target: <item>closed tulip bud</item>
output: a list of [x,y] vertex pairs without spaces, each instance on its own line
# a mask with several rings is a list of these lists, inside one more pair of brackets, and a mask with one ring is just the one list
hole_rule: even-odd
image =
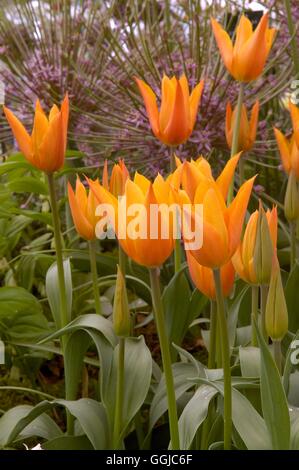
[[[271,263],[269,273],[269,260],[272,264],[272,251],[276,253],[277,236],[277,208],[274,207],[265,214],[261,206],[259,211],[255,211],[249,218],[244,234],[243,239],[240,243],[232,259],[234,267],[238,275],[246,282],[257,285],[260,280],[270,282],[271,268]],[[273,248],[269,248],[269,232],[270,234],[270,241]],[[265,225],[267,221],[268,231]],[[266,260],[262,259],[266,256]]]
[[115,333],[120,337],[126,337],[130,336],[131,322],[130,317],[130,313],[125,282],[124,277],[119,266],[118,265],[117,272],[117,276],[115,290],[113,308],[113,322]]
[[268,335],[274,341],[279,341],[283,339],[288,330],[288,313],[281,277],[278,260],[276,259],[273,267],[270,284],[266,307],[265,318],[265,323],[266,331]]
[[296,221],[299,217],[299,193],[298,186],[295,173],[291,171],[288,178],[287,188],[286,190],[284,202],[284,210],[285,216],[288,221]]
[[152,89],[142,80],[135,78],[136,83],[143,98],[153,133],[156,137],[165,144],[171,146],[176,146],[185,142],[192,133],[196,120],[198,108],[200,101],[203,88],[203,81],[197,84],[190,95],[188,82],[186,76],[183,74],[179,80],[174,75],[171,79],[165,75],[162,80],[161,105],[159,110],[157,106],[156,97]]
[[274,252],[273,247],[269,225],[265,212],[260,201],[260,203],[257,224],[256,238],[254,250],[254,258],[253,256],[254,269],[256,276],[256,280],[257,284],[261,285],[265,284],[269,284],[271,276],[273,257]]
[[36,104],[33,128],[31,136],[26,130],[21,122],[17,118],[8,108],[4,107],[4,112],[10,126],[21,151],[29,162],[35,167],[47,173],[51,173],[58,170],[63,166],[67,142],[67,134],[69,111],[69,106],[68,95],[66,95],[60,109],[55,104],[51,109],[49,116],[46,116],[38,100]]
[[[249,120],[246,107],[243,103],[242,108],[239,133],[238,146],[238,151],[246,151],[250,150],[253,146],[256,138],[256,134],[258,122],[259,108],[259,103],[257,100],[252,109],[250,118]],[[229,148],[232,146],[233,134],[235,123],[237,108],[235,107],[233,111],[229,102],[226,109],[226,128],[225,130],[226,138]]]
[[268,13],[264,14],[255,30],[253,31],[252,22],[244,15],[242,15],[236,30],[236,38],[234,44],[226,31],[220,25],[216,20],[212,18],[212,26],[215,38],[224,64],[232,76],[237,80],[243,82],[249,82],[258,78],[261,74],[263,70],[273,42],[276,30],[268,28]]

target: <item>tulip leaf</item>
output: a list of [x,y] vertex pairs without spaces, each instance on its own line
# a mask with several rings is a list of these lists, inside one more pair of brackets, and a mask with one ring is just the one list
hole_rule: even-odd
[[[26,438],[35,436],[47,439],[52,439],[62,435],[62,432],[54,420],[47,415],[43,414],[38,416],[31,420],[15,435],[14,439],[22,440]],[[17,424],[23,419],[27,417],[29,413],[31,413],[34,408],[28,405],[19,405],[5,412],[0,419],[0,445],[5,446],[8,444],[10,435]]]
[[258,341],[261,351],[261,385],[260,383],[263,415],[272,441],[272,448],[275,450],[288,450],[290,446],[290,418],[287,400],[280,375],[268,346],[262,336],[256,324],[255,325]]
[[[51,267],[48,270],[46,277],[46,290],[48,299],[53,317],[58,329],[62,327],[61,319],[60,304],[60,290],[59,286],[58,277],[57,264],[53,263]],[[72,303],[72,282],[70,260],[66,259],[63,263],[64,269],[65,287],[66,291],[67,305],[67,309],[68,321],[72,320],[71,319]]]
[[205,419],[207,415],[210,402],[213,398],[218,392],[214,387],[207,385],[201,385],[197,390],[188,403],[185,407],[180,417],[179,424],[180,448],[185,450],[189,449],[195,436],[198,429]]
[[[125,338],[125,345],[124,372],[124,385],[123,408],[125,410],[121,427],[121,435],[124,437],[127,427],[145,401],[150,385],[152,373],[152,360],[150,352],[145,343],[143,336],[136,338]],[[108,418],[112,428],[114,420],[116,397],[116,386],[118,363],[119,345],[117,345],[113,352],[112,362],[107,358],[107,354],[102,354],[101,359],[102,368],[101,369],[101,394],[103,402],[107,410]]]
[[[194,363],[182,363],[176,363],[172,365],[175,392],[176,400],[177,400],[189,389],[195,385],[188,379],[190,379],[198,375],[198,369]],[[160,381],[151,404],[150,415],[149,430],[151,430],[155,424],[167,410],[168,408],[167,394],[164,374],[163,374]]]
[[69,436],[63,435],[65,436],[57,437],[42,444],[42,450],[60,450],[64,451],[69,450],[93,450],[93,446],[86,436]]
[[[25,428],[37,418],[41,416],[48,416],[43,414],[57,406],[64,406],[79,422],[83,432],[84,432],[95,450],[103,450],[109,448],[109,437],[110,433],[108,423],[104,406],[100,403],[88,398],[82,398],[76,401],[70,401],[59,399],[51,401],[44,401],[40,403],[33,408],[24,416],[16,422],[7,439],[6,444],[7,445],[15,441]],[[32,436],[37,434],[32,433]],[[54,437],[60,434],[57,433]]]
[[298,304],[299,302],[299,291],[298,287],[299,283],[299,264],[297,260],[295,265],[288,278],[285,289],[285,296],[288,310],[289,326],[289,330],[294,333],[298,332],[299,326]]
[[24,176],[12,179],[8,184],[8,188],[13,192],[20,193],[32,193],[45,195],[48,194],[48,189],[46,184],[42,181],[36,177],[30,176]]

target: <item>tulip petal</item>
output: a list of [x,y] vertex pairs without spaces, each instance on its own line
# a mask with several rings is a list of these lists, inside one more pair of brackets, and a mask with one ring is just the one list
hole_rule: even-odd
[[192,130],[195,124],[199,105],[200,103],[204,85],[204,80],[201,80],[195,87],[192,91],[189,99],[190,111],[190,126],[191,130]]
[[214,35],[220,52],[221,56],[226,67],[231,72],[233,53],[233,47],[232,42],[229,36],[226,32],[214,18],[211,18],[211,22],[213,30]]
[[219,176],[216,181],[216,183],[224,199],[225,200],[226,200],[229,188],[234,176],[235,170],[241,155],[241,151],[237,154],[229,159],[224,168]]
[[3,107],[4,112],[7,120],[10,126],[16,140],[21,151],[29,162],[32,163],[32,149],[31,140],[30,136],[23,125],[15,115],[7,108]]
[[285,136],[276,128],[274,128],[274,131],[276,139],[280,153],[282,163],[286,173],[289,173],[291,168],[291,161],[290,148],[289,143]]
[[62,117],[61,112],[55,116],[49,124],[45,135],[40,145],[38,150],[39,156],[39,162],[40,168],[47,172],[51,172],[55,171],[59,169],[63,166],[65,153],[65,140],[63,128]]
[[95,234],[93,226],[89,222],[82,212],[77,199],[71,186],[68,181],[68,197],[71,211],[75,227],[80,236],[88,240],[91,240],[95,238]]
[[103,187],[107,190],[109,190],[109,185],[108,168],[108,164],[107,159],[105,159],[104,164],[102,178],[102,183]]
[[234,254],[239,243],[242,231],[242,228],[248,204],[254,181],[256,177],[256,175],[249,180],[244,183],[240,188],[236,196],[230,205],[227,212],[228,218],[227,222],[229,235],[229,245],[230,257]]
[[249,126],[250,128],[250,139],[251,147],[254,143],[256,138],[257,127],[258,123],[259,111],[259,101],[256,101],[252,109],[251,114]]
[[143,194],[145,196],[151,184],[151,183],[147,178],[136,171],[134,177],[134,183],[139,187]]
[[156,101],[156,96],[152,90],[144,81],[139,79],[135,76],[135,80],[137,84],[144,101],[146,109],[149,119],[152,130],[155,136],[159,137],[160,134],[159,129],[159,113]]
[[269,52],[266,39],[268,27],[268,14],[266,13],[261,19],[257,27],[250,38],[247,41],[239,50],[234,51],[232,68],[234,77],[239,80],[247,82],[256,79],[262,72]]
[[168,119],[167,125],[164,130],[160,127],[161,132],[162,136],[162,140],[169,145],[178,145],[186,141],[192,131],[189,127],[189,112],[187,112],[185,105],[185,100],[183,92],[181,85],[179,81],[177,81],[175,92],[174,100],[171,107],[169,108],[168,113],[169,118]]
[[240,51],[243,45],[249,40],[253,33],[251,21],[243,14],[236,29],[236,38],[234,46],[234,52]]

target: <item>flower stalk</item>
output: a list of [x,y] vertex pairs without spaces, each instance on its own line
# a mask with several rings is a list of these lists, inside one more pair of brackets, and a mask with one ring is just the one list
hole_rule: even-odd
[[89,247],[90,265],[92,278],[93,290],[95,304],[95,308],[96,312],[98,315],[102,315],[101,303],[100,299],[100,295],[98,283],[98,274],[97,270],[96,253],[96,239],[91,239],[93,240],[89,240]]
[[230,450],[231,446],[232,424],[232,390],[231,381],[230,358],[230,351],[226,316],[225,309],[224,298],[222,292],[221,285],[220,268],[213,269],[216,292],[217,306],[218,319],[221,338],[222,360],[224,376],[224,450]]
[[170,433],[171,445],[172,450],[179,450],[180,446],[178,426],[177,410],[173,376],[171,364],[171,358],[169,346],[164,320],[164,314],[159,281],[159,268],[149,268],[152,296],[153,307],[157,329],[161,351],[162,360],[167,392],[168,408]]

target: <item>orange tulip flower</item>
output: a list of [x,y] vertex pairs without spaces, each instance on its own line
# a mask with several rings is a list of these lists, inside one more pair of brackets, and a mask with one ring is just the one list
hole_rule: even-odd
[[[91,189],[94,193],[99,203],[112,205],[114,212],[114,220],[110,220],[122,248],[135,262],[148,267],[156,267],[161,265],[170,255],[174,247],[174,236],[175,214],[167,211],[163,211],[157,213],[157,218],[151,216],[151,205],[164,204],[166,208],[173,203],[173,196],[170,183],[164,180],[161,175],[157,176],[153,184],[146,178],[138,173],[136,173],[133,181],[127,179],[125,186],[124,197],[119,207],[117,198],[112,194],[102,185],[97,181],[88,180]],[[168,227],[168,237],[165,231],[163,235],[164,227]]]
[[[201,265],[214,269],[221,267],[229,262],[239,245],[243,223],[255,177],[253,177],[242,185],[229,207],[226,206],[226,198],[229,179],[225,179],[220,185],[211,179],[205,178],[197,188],[194,198],[194,204],[191,211],[188,215],[188,219],[192,222],[187,224],[185,229],[183,220],[183,235],[186,251],[190,242],[188,230],[194,227],[195,211],[196,204],[201,204],[203,209],[202,223],[203,237],[203,245],[197,249],[190,249],[191,253]],[[187,198],[191,201],[185,191],[184,204]]]
[[299,181],[299,148],[296,142],[295,134],[294,132],[289,140],[281,132],[281,131],[276,128],[274,128],[275,135],[280,154],[281,159],[283,167],[286,173],[289,175],[292,169],[298,181]]
[[155,95],[151,88],[143,81],[135,77],[136,82],[143,98],[150,123],[153,132],[156,137],[165,144],[171,146],[176,146],[185,142],[191,134],[195,125],[198,108],[200,101],[204,84],[203,80],[195,87],[190,96],[188,83],[185,74],[179,80],[174,76],[170,79],[165,74],[162,80],[161,104],[160,111],[158,109]]
[[253,31],[252,24],[246,16],[242,15],[236,30],[236,38],[234,46],[231,39],[227,33],[214,18],[211,19],[214,35],[224,64],[232,76],[237,80],[243,82],[249,82],[258,78],[262,72],[273,42],[276,30],[268,28],[268,13],[265,13],[261,19],[256,29]]
[[[248,118],[246,106],[243,103],[242,107],[240,125],[238,145],[238,150],[242,151],[246,151],[250,150],[253,146],[255,141],[257,129],[258,122],[259,108],[259,103],[257,100],[252,109],[251,114],[250,121]],[[233,111],[230,103],[228,103],[226,110],[226,126],[225,130],[226,138],[229,148],[232,146],[233,134],[234,129],[237,110],[236,106]]]
[[92,240],[96,238],[95,230],[97,222],[99,221],[99,217],[96,216],[95,213],[98,202],[91,190],[89,190],[88,196],[86,189],[78,177],[77,176],[76,184],[76,188],[74,192],[70,183],[68,181],[68,196],[73,220],[77,231],[81,237],[87,240]]
[[[214,281],[213,272],[210,268],[203,266],[197,262],[193,255],[188,251],[186,251],[187,261],[190,275],[193,282],[196,287],[200,291],[211,300],[215,300],[216,298],[215,285]],[[222,289],[222,292],[225,297],[229,296],[234,284],[234,275],[235,273],[233,265],[231,261],[220,268]]]
[[129,173],[125,164],[121,158],[118,164],[114,164],[109,182],[108,169],[107,160],[105,160],[103,173],[102,182],[104,188],[111,192],[115,197],[117,197],[124,194],[126,181],[129,177]]
[[69,104],[68,95],[66,95],[63,101],[60,109],[54,104],[51,110],[48,118],[42,108],[39,99],[36,103],[35,114],[32,133],[30,136],[23,125],[13,113],[8,108],[4,107],[4,112],[21,151],[29,162],[37,168],[47,173],[51,173],[58,170],[63,166],[67,142],[67,134],[69,111]]

